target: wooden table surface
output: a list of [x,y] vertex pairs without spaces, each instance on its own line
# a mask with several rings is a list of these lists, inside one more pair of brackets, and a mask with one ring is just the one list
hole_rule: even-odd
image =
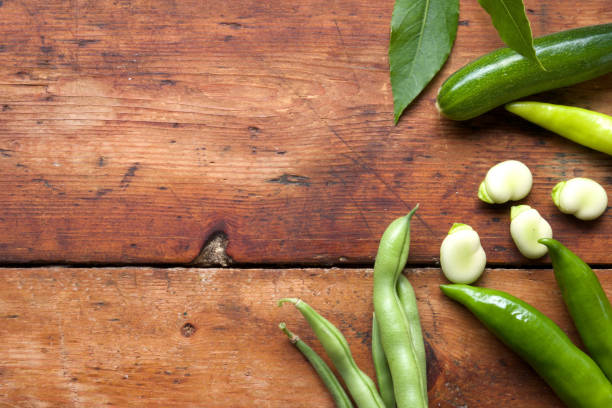
[[[394,127],[387,52],[392,0],[285,1],[233,0],[228,2],[125,0],[102,1],[0,0],[0,407],[326,407],[334,404],[310,367],[276,327],[281,320],[319,351],[323,351],[301,316],[290,307],[276,308],[278,297],[302,297],[342,329],[361,368],[374,377],[370,353],[373,262],[380,236],[388,223],[419,203],[406,274],[416,290],[427,348],[430,407],[562,407],[559,401],[538,375],[483,328],[472,315],[440,294],[439,245],[454,221],[468,223],[479,232],[489,265],[478,284],[508,291],[540,308],[581,345],[560,297],[548,258],[529,262],[518,253],[509,235],[509,205],[487,206],[476,198],[477,187],[490,166],[505,159],[520,159],[532,169],[534,189],[523,202],[537,208],[553,227],[554,235],[592,265],[612,298],[612,210],[594,222],[581,222],[556,210],[549,193],[558,181],[577,176],[593,177],[612,193],[612,158],[565,140],[498,109],[465,123],[441,119],[434,106],[436,91],[445,78],[472,59],[503,45],[487,16],[475,0],[462,0],[456,44],[444,68]],[[534,35],[612,21],[610,1],[525,0]],[[589,108],[612,115],[612,78],[610,74],[588,82],[538,95],[537,99]]]

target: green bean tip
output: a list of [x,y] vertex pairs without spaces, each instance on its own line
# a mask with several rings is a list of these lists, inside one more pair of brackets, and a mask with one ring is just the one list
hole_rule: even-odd
[[282,298],[280,299],[279,299],[277,304],[280,308],[284,303],[291,303],[295,305],[296,304],[300,301],[300,299],[294,298]]

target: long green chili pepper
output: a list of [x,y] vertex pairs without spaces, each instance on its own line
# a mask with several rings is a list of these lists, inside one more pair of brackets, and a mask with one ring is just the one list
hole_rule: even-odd
[[555,276],[564,300],[581,338],[590,355],[601,368],[608,378],[612,381],[612,307],[597,277],[589,266],[576,255],[559,242],[553,239],[541,239],[539,242],[547,246],[551,257]]
[[536,102],[516,102],[505,105],[507,110],[527,120],[577,143],[595,150],[612,155],[612,117],[601,113],[575,107]]
[[412,341],[406,314],[401,306],[397,291],[397,281],[406,263],[408,257],[410,238],[410,220],[416,210],[418,205],[408,215],[398,218],[389,225],[381,238],[374,268],[374,288],[373,303],[381,336],[381,342],[389,365],[393,380],[396,403],[399,408],[420,408],[427,407],[427,394],[422,391],[427,388],[423,383],[423,376],[418,361],[418,357]]
[[393,382],[387,359],[386,359],[380,338],[380,334],[375,314],[373,314],[372,325],[372,340],[371,344],[373,361],[379,390],[381,396],[385,404],[386,408],[395,408],[396,404],[393,387]]
[[564,332],[551,320],[532,306],[517,298],[501,291],[460,284],[440,285],[445,295],[467,307],[483,324],[503,342],[521,357],[546,381],[564,403],[573,408],[612,408],[612,386],[597,364],[587,355],[574,345]]
[[304,356],[310,363],[315,370],[330,393],[335,402],[337,408],[352,408],[353,404],[335,375],[326,363],[318,354],[296,335],[289,330],[284,322],[280,322],[279,327],[288,337],[290,341]]
[[305,302],[300,299],[292,298],[284,298],[279,300],[279,306],[286,302],[291,303],[298,309],[305,318],[321,343],[327,354],[342,377],[349,392],[355,402],[359,408],[385,408],[384,403],[378,392],[374,383],[364,372],[360,370],[353,358],[348,344],[345,338],[342,334],[333,324],[323,317]]

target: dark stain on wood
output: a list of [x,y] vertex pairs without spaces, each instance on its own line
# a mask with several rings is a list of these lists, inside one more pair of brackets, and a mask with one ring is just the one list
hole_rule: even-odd
[[120,187],[124,189],[128,188],[131,183],[132,180],[135,175],[137,170],[139,169],[140,164],[139,162],[135,162],[131,167],[129,167],[125,174],[124,174],[122,179],[120,182]]
[[42,184],[49,189],[55,191],[61,191],[60,189],[54,186],[51,182],[44,178],[34,178],[30,180],[35,183],[40,183]]
[[99,42],[99,40],[89,39],[78,39],[76,42],[76,44],[80,47],[86,47],[87,45],[94,44]]
[[[161,80],[160,83],[163,86],[172,86],[176,85],[176,81],[168,79],[163,79],[165,80]],[[175,125],[174,127],[176,127]]]
[[52,46],[41,46],[40,48],[41,52],[46,53],[44,54],[48,54],[54,51]]
[[94,309],[99,310],[99,309],[109,305],[107,303],[102,301],[97,301],[99,302],[92,302],[92,307],[93,305]]
[[250,126],[249,125],[248,130],[250,134],[252,139],[256,138],[260,131],[260,128],[255,126]]
[[96,192],[96,197],[101,197],[113,191],[114,190],[109,188],[106,188],[102,189],[98,189]]
[[0,156],[7,158],[12,157],[13,150],[0,148]]
[[302,176],[298,175],[288,174],[285,173],[278,177],[266,180],[266,182],[271,183],[276,183],[284,185],[296,185],[308,187],[311,185],[309,177]]
[[235,22],[220,22],[219,25],[224,26],[226,26],[230,28],[238,30],[242,28],[243,26],[242,24]]

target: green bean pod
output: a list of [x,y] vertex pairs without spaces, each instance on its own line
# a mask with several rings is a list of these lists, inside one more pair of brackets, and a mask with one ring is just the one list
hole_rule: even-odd
[[612,117],[595,111],[575,107],[528,101],[521,101],[505,105],[506,110],[574,142],[612,156]]
[[440,285],[445,295],[467,307],[488,329],[529,364],[549,385],[564,403],[571,408],[612,408],[612,386],[597,364],[587,355],[572,343],[565,333],[551,320],[532,306],[517,298],[502,291],[459,284]]
[[[427,395],[426,362],[426,355],[414,289],[407,278],[401,273],[397,283],[397,289],[399,301],[407,319],[407,325],[416,355],[418,368],[422,377],[423,393]],[[392,408],[396,406],[395,398],[393,392],[393,383],[387,360],[383,350],[377,322],[374,314],[373,318],[372,339],[372,352],[380,393],[388,408]]]
[[427,395],[426,353],[424,343],[423,335],[421,327],[416,298],[414,290],[408,279],[402,274],[400,274],[397,285],[397,289],[399,300],[407,320],[407,323],[416,357],[419,374],[422,380],[421,383],[423,387],[423,394]]
[[294,334],[287,328],[285,323],[281,322],[278,327],[287,335],[291,342],[302,354],[306,358],[317,373],[324,384],[330,393],[334,401],[337,408],[353,408],[353,404],[335,375],[330,368],[320,356],[302,340],[298,336]]
[[393,382],[387,359],[386,359],[380,338],[380,334],[375,314],[373,314],[372,325],[372,340],[371,344],[373,361],[379,390],[381,397],[385,404],[386,408],[395,408],[396,404],[393,387]]
[[410,221],[418,206],[407,215],[394,220],[387,228],[381,238],[374,268],[374,290],[373,301],[381,336],[381,342],[389,365],[393,380],[396,403],[399,408],[422,408],[427,407],[427,394],[422,391],[427,388],[423,383],[423,377],[419,368],[418,357],[411,338],[411,334],[407,321],[407,317],[401,305],[397,291],[397,283],[408,257],[410,238]]
[[292,298],[284,298],[279,300],[279,306],[286,302],[291,303],[300,311],[311,327],[334,365],[342,377],[349,392],[355,402],[359,408],[385,408],[384,403],[378,392],[374,383],[357,365],[352,355],[348,344],[345,338],[342,334],[333,324],[323,317],[305,302],[300,299]]
[[547,246],[552,261],[555,277],[566,305],[582,340],[590,355],[601,368],[608,378],[612,381],[612,307],[597,277],[590,267],[571,251],[559,242],[553,239],[541,239],[539,242]]

